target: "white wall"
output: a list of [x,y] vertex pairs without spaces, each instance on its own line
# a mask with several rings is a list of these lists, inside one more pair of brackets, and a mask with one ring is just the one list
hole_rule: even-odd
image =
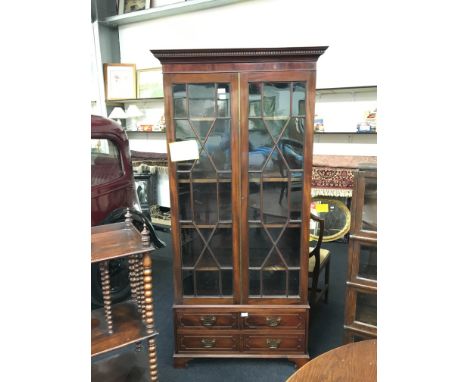
[[[318,59],[317,88],[326,88],[377,85],[377,67],[374,49],[377,43],[375,23],[375,2],[364,1],[270,0],[248,0],[230,5],[141,22],[119,26],[121,63],[135,63],[138,69],[159,66],[159,61],[151,54],[150,49],[215,48],[274,47],[302,46],[329,46],[328,50]],[[371,141],[362,137],[341,137],[335,136],[315,140],[314,152],[318,154],[343,155],[376,155],[376,138]],[[355,102],[354,108],[347,107],[340,99],[335,103],[341,107],[333,114],[333,102],[316,100],[319,113],[329,115],[324,125],[335,126],[334,130],[350,131],[359,123],[355,119],[366,111],[358,109],[359,105]],[[372,100],[362,107],[369,109],[376,105],[376,100]],[[145,143],[145,148],[151,147],[151,143]],[[349,115],[349,121],[345,121],[345,115]],[[137,146],[142,147],[143,142],[139,142]]]
[[119,31],[121,54],[121,63],[136,63],[138,68],[154,67],[159,63],[150,52],[150,49],[205,48],[279,47],[296,46],[330,46],[318,62],[317,87],[331,87],[377,85],[376,57],[374,50],[378,40],[375,31],[375,2],[364,1],[274,0],[249,0],[225,6],[137,23],[120,26]]

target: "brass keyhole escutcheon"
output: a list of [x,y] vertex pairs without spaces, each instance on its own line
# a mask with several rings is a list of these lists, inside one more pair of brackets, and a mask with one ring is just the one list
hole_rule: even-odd
[[208,316],[204,316],[200,317],[200,320],[203,326],[208,326],[206,327],[213,326],[216,321],[216,316],[210,315]]
[[266,321],[268,326],[273,327],[275,327],[279,325],[281,321],[281,317],[266,317]]
[[216,339],[212,338],[203,338],[201,341],[202,344],[204,348],[213,348],[216,342]]
[[278,349],[279,345],[280,345],[281,341],[280,339],[276,339],[268,338],[266,341],[268,348],[273,349]]

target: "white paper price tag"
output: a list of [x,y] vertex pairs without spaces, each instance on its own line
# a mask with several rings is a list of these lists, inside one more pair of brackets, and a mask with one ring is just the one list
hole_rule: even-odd
[[241,312],[241,317],[248,317],[249,313],[248,315],[248,312]]
[[171,161],[175,162],[179,161],[194,160],[199,159],[199,155],[198,146],[196,140],[186,140],[188,141],[173,142],[169,143],[170,157]]

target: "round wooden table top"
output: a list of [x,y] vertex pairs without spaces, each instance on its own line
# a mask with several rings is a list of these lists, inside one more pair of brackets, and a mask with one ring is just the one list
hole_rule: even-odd
[[331,350],[323,354],[308,362],[293,374],[286,382],[300,382],[305,381],[312,382],[316,381],[325,382],[373,382],[377,381],[377,340],[373,339],[348,344]]

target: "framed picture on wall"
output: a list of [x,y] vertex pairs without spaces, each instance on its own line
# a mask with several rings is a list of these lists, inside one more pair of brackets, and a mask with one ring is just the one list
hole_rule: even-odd
[[163,81],[162,68],[161,67],[157,68],[142,69],[137,71],[137,98],[156,98],[163,97]]
[[106,100],[113,100],[132,99],[136,98],[136,64],[104,64],[104,79]]
[[119,0],[118,13],[120,14],[124,14],[142,10],[149,9],[150,7],[150,0]]

